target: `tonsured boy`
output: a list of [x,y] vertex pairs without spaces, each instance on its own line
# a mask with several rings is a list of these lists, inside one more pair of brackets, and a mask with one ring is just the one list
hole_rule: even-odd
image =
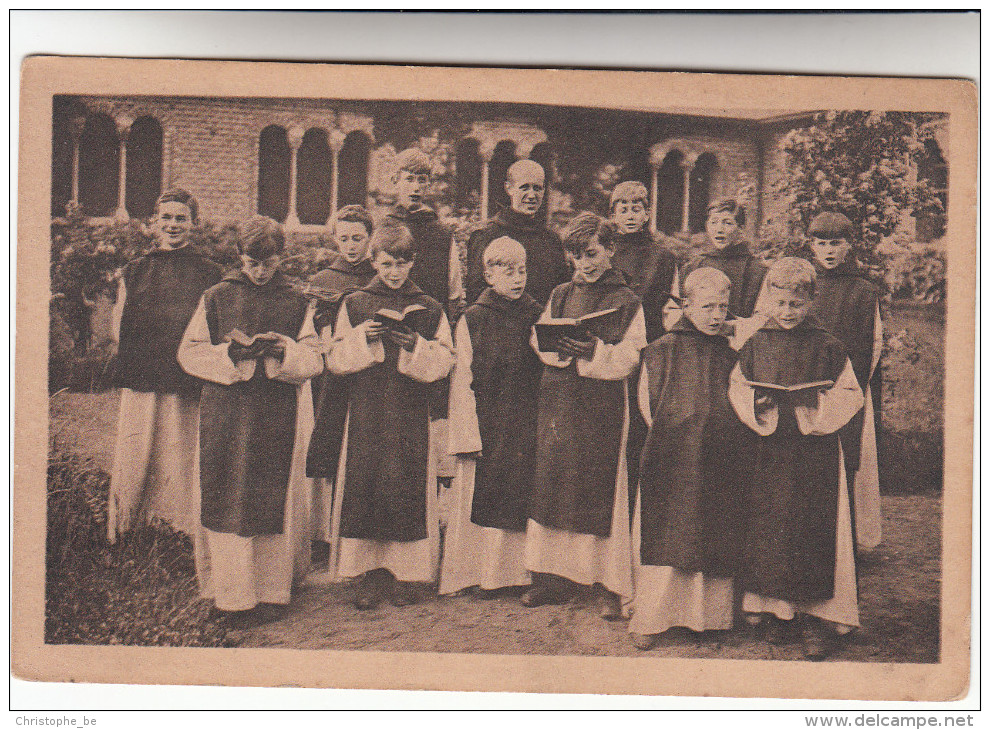
[[201,382],[183,371],[176,359],[182,335],[204,291],[221,280],[222,268],[204,257],[189,241],[198,213],[197,200],[186,190],[176,189],[164,192],[157,201],[154,230],[157,248],[124,266],[114,310],[114,334],[119,344],[116,383],[122,391],[108,507],[108,536],[111,541],[127,529],[138,515],[166,520],[176,529],[194,535],[198,524],[195,449],[198,432]]
[[[408,229],[394,225],[377,228],[371,240],[372,263],[378,273],[367,286],[347,296],[340,308],[327,364],[332,373],[349,376],[347,421],[332,513],[330,567],[340,579],[362,576],[354,602],[359,609],[373,608],[389,595],[395,605],[406,605],[418,599],[413,582],[433,582],[438,569],[439,523],[436,511],[436,464],[432,458],[430,414],[434,384],[448,375],[454,360],[450,327],[441,303],[428,296],[408,278],[418,252]],[[421,308],[413,313],[410,328],[387,327],[374,317],[382,309],[403,313],[409,305]]]
[[865,406],[840,432],[848,475],[853,482],[854,520],[857,544],[866,549],[878,546],[881,538],[881,521],[876,430],[880,399],[873,397],[879,393],[877,370],[883,345],[883,328],[880,316],[880,291],[865,278],[850,253],[854,234],[852,222],[842,213],[821,213],[812,220],[809,226],[810,245],[818,278],[818,292],[811,310],[825,328],[845,344],[860,386],[864,390]]
[[[786,640],[793,618],[801,631],[806,657],[819,660],[830,652],[834,629],[847,630],[858,625],[857,589],[847,480],[837,433],[863,405],[863,396],[844,346],[809,314],[816,292],[815,268],[804,259],[785,257],[774,263],[767,275],[767,322],[739,350],[739,361],[730,378],[729,398],[739,418],[759,435],[746,523],[747,536],[737,583],[743,589],[742,610],[750,614],[761,614],[770,642]],[[831,384],[789,392],[778,388],[824,382]]]
[[466,311],[458,323],[455,334],[457,360],[453,369],[450,402],[450,453],[458,456],[454,484],[455,508],[446,530],[440,594],[452,593],[471,586],[479,586],[479,595],[503,587],[530,584],[524,557],[526,525],[535,464],[538,392],[543,366],[529,345],[530,331],[543,308],[526,292],[526,251],[520,243],[506,236],[491,241],[484,253],[485,275],[489,285]]
[[729,376],[738,359],[727,338],[726,320],[731,287],[728,277],[717,269],[703,266],[685,277],[683,315],[673,326],[671,331],[644,349],[639,391],[643,415],[650,427],[643,453],[639,506],[633,529],[636,593],[629,628],[636,648],[649,649],[661,633],[676,625],[695,631],[730,629],[733,621],[733,583],[743,545],[745,508],[750,476],[747,468],[757,437],[736,417],[728,398]]
[[[592,213],[580,213],[565,229],[564,244],[575,271],[572,281],[556,287],[540,320],[578,317],[613,308],[617,310],[590,341],[561,337],[554,352],[537,352],[546,366],[540,386],[536,468],[526,542],[526,567],[533,572],[533,587],[523,597],[523,604],[531,606],[567,601],[572,582],[587,585],[600,584],[604,589],[602,616],[611,620],[620,616],[620,598],[631,599],[631,548],[628,497],[628,475],[625,450],[629,419],[627,379],[639,363],[641,350],[646,346],[645,324],[641,302],[610,263],[614,250],[614,226]],[[535,331],[531,341],[535,350],[540,349]]]
[[[305,477],[305,457],[313,421],[311,389],[306,381],[323,371],[321,344],[313,325],[313,309],[278,268],[285,242],[280,225],[268,218],[257,216],[247,221],[239,244],[243,269],[231,273],[206,292],[184,335],[177,359],[187,372],[204,380],[200,429],[201,530],[195,542],[197,576],[203,597],[213,598],[220,610],[242,612],[264,604],[288,604],[293,584],[302,580],[309,568],[311,481]],[[257,339],[248,345],[240,335]]]

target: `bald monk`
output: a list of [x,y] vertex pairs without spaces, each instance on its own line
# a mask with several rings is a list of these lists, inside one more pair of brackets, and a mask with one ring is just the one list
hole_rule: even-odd
[[509,167],[504,185],[510,201],[510,207],[501,209],[483,228],[476,231],[470,236],[468,244],[468,264],[466,288],[467,303],[473,303],[486,287],[483,269],[483,254],[488,245],[497,238],[506,236],[521,243],[526,250],[527,272],[526,292],[542,305],[546,305],[552,291],[556,286],[569,280],[570,274],[566,261],[563,246],[558,236],[539,221],[537,215],[545,196],[545,172],[542,166],[532,160],[524,159],[516,162]]

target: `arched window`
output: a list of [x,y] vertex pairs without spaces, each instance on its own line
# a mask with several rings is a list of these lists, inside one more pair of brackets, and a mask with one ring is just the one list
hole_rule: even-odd
[[482,164],[479,149],[479,141],[471,137],[465,137],[458,142],[455,149],[456,181],[456,204],[459,209],[467,209],[472,207],[472,194],[475,202],[480,202]]
[[338,157],[340,171],[338,185],[338,207],[354,204],[367,205],[368,191],[368,177],[371,140],[366,133],[359,131],[353,131],[347,135]]
[[713,153],[704,153],[698,157],[690,176],[689,217],[689,226],[692,233],[704,232],[707,208],[710,202],[711,192],[711,186],[717,164],[717,159]]
[[283,127],[272,125],[262,130],[259,139],[258,189],[258,213],[272,218],[283,223],[288,215],[291,154],[286,131]]
[[114,120],[107,114],[95,114],[88,117],[79,141],[79,201],[86,216],[111,216],[117,207],[119,187],[119,140]]
[[74,116],[82,116],[84,110],[79,110],[73,100],[60,96],[54,96],[53,101],[51,192],[51,212],[53,216],[64,216],[66,212],[66,205],[71,200],[73,192],[73,150],[72,127]]
[[680,230],[683,212],[684,178],[681,163],[685,156],[678,150],[671,150],[664,159],[658,171],[658,181],[657,226],[659,230],[668,235],[672,234]]
[[509,140],[503,140],[496,145],[489,168],[489,196],[488,206],[490,215],[496,213],[500,208],[509,206],[509,200],[504,185],[508,168],[516,161],[516,143]]
[[317,127],[305,131],[297,158],[297,214],[301,223],[320,225],[325,224],[330,214],[332,167],[332,155],[329,145],[326,131]]
[[141,218],[153,216],[156,201],[161,192],[162,182],[162,127],[157,120],[149,116],[138,117],[131,126],[126,143],[126,168],[125,201],[126,209],[131,216]]

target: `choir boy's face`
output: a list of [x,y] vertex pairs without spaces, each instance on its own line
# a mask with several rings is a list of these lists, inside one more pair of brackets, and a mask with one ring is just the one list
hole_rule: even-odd
[[685,303],[684,314],[698,330],[704,334],[711,335],[719,334],[727,316],[729,303],[729,292],[713,288],[702,288],[694,291]]
[[827,269],[833,269],[842,264],[851,248],[849,241],[843,238],[829,239],[812,238],[811,249],[815,258],[821,266]]
[[389,288],[396,289],[401,288],[408,278],[414,262],[413,260],[398,259],[381,250],[373,257],[372,264],[379,277]]
[[242,262],[242,270],[254,284],[262,286],[268,283],[278,270],[281,259],[281,254],[274,254],[264,259],[257,259],[243,253],[240,258]]
[[156,237],[159,245],[174,248],[179,248],[187,243],[194,224],[191,209],[183,203],[175,201],[162,202],[158,207],[154,227]]
[[611,261],[614,251],[611,247],[603,246],[599,241],[595,240],[590,243],[578,254],[567,251],[568,259],[575,269],[576,275],[588,283],[592,283],[598,280],[604,272],[611,268]]
[[496,293],[510,300],[516,300],[520,298],[525,289],[527,275],[525,262],[516,261],[503,264],[497,264],[486,268],[485,275],[486,280]]
[[417,210],[424,205],[425,197],[430,181],[430,175],[423,173],[416,173],[406,170],[402,170],[397,173],[394,184],[397,204],[409,211]]
[[338,250],[346,261],[352,264],[356,264],[366,258],[370,237],[363,223],[351,221],[338,221],[334,227],[334,239]]
[[723,249],[732,244],[737,238],[739,231],[739,226],[733,214],[726,212],[716,212],[709,216],[706,222],[706,231],[708,236],[717,249]]
[[525,168],[515,171],[505,183],[505,188],[510,200],[512,210],[523,215],[532,216],[536,214],[542,203],[545,191],[545,173],[540,169],[534,168]]
[[649,213],[643,201],[638,200],[634,201],[622,200],[621,199],[616,201],[613,214],[613,220],[621,232],[626,234],[635,233],[641,230],[649,217]]
[[801,324],[807,316],[811,308],[813,299],[802,293],[772,286],[768,287],[770,315],[773,319],[782,329],[789,330]]

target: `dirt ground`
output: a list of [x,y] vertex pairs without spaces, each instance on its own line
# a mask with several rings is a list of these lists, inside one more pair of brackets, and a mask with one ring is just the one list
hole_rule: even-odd
[[[356,611],[350,603],[353,587],[345,584],[303,586],[279,619],[248,631],[233,633],[228,637],[240,646],[315,649],[558,655],[716,657],[731,659],[802,659],[798,645],[775,647],[755,640],[746,628],[723,635],[665,637],[660,646],[645,654],[636,651],[629,642],[626,622],[606,623],[598,617],[591,596],[580,596],[567,605],[526,609],[511,594],[488,600],[467,596],[437,597],[435,591],[423,586],[424,602],[399,609],[388,604],[367,612]],[[933,662],[938,660],[941,547],[941,496],[923,495],[887,495],[883,497],[884,537],[881,546],[863,560],[860,571],[861,629],[845,639],[834,661]],[[118,402],[117,393],[83,394],[65,392],[52,399],[53,434],[63,445],[93,459],[95,466],[110,470]]]

